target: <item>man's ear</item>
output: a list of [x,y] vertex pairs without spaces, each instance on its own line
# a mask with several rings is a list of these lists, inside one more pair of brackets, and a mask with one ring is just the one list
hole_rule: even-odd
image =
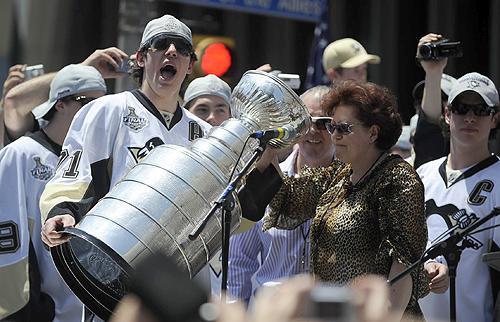
[[500,120],[500,112],[497,112],[493,115],[491,125],[491,129],[494,129],[498,127]]
[[448,105],[447,106],[446,105],[444,109],[444,113],[445,123],[448,125],[450,125],[450,110]]
[[186,74],[190,74],[192,73],[194,68],[194,64],[197,62],[193,59],[194,60],[190,60],[190,61]]
[[136,55],[135,55],[138,67],[144,67],[145,65],[145,57],[144,52],[140,51],[137,51]]
[[64,107],[65,107],[63,102],[59,100],[58,100],[55,105],[54,107],[56,111],[60,111],[64,109]]
[[336,78],[337,78],[338,74],[333,68],[329,68],[326,70],[326,74],[329,80],[332,81]]

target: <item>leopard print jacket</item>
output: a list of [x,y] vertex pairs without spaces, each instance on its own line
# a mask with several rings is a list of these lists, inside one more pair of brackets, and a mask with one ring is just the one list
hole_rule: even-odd
[[[351,167],[339,161],[334,161],[330,166],[322,168],[306,168],[298,178],[285,177],[281,188],[270,204],[271,211],[265,219],[264,230],[274,227],[285,229],[293,229],[309,218],[313,220],[311,227],[311,270],[321,280],[345,284],[363,274],[376,274],[387,277],[394,259],[407,266],[418,260],[425,249],[427,240],[427,229],[424,211],[424,192],[423,185],[413,168],[397,155],[387,155],[376,164],[368,175],[355,185],[350,182]],[[410,311],[419,314],[417,299],[428,294],[428,280],[422,270],[417,269],[411,274],[413,283],[412,296],[408,307]]]

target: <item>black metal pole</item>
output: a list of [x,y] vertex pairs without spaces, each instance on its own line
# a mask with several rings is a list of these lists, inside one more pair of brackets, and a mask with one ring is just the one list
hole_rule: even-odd
[[[231,198],[226,199],[222,214],[222,250],[222,272],[221,291],[221,295],[225,296],[225,291],[227,290],[228,272],[229,251],[230,237],[230,232],[231,226],[232,216],[231,212],[234,207],[234,202]],[[225,302],[225,298],[221,299]]]
[[453,276],[450,272],[449,274],[450,282],[450,290],[449,294],[450,304],[449,310],[450,308],[450,320],[451,322],[455,322],[456,320],[456,282],[455,273],[453,273]]

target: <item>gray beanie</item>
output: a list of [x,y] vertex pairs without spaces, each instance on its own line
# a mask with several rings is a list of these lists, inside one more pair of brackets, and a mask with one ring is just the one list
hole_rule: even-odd
[[197,78],[192,81],[189,85],[185,92],[184,99],[184,107],[188,106],[190,102],[199,97],[203,95],[210,95],[217,96],[223,99],[230,106],[231,90],[229,85],[224,81],[218,77],[211,74],[206,76]]
[[171,36],[178,37],[182,38],[192,46],[192,37],[191,30],[182,22],[176,18],[170,15],[165,15],[161,17],[151,20],[146,26],[143,33],[140,46],[139,48],[142,48],[150,42],[154,38],[158,36],[163,34]]

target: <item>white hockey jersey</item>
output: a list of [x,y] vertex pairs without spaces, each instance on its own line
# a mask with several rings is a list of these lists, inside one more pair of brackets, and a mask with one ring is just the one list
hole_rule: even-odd
[[[59,158],[60,146],[55,145],[43,132],[39,131],[27,136],[22,137],[0,150],[0,277],[0,319],[17,311],[22,308],[28,303],[30,292],[30,287],[38,287],[30,284],[28,271],[32,269],[29,265],[30,239],[35,251],[41,280],[31,281],[33,283],[40,283],[40,290],[50,296],[55,304],[55,321],[81,321],[83,312],[83,305],[67,286],[58,273],[54,265],[48,249],[44,248],[40,235],[41,229],[41,220],[38,201],[47,182],[53,175]],[[37,320],[45,320],[38,315]],[[31,318],[35,312],[30,312]]]
[[171,144],[186,146],[194,139],[202,137],[209,130],[210,125],[179,106],[173,115],[162,115],[142,92],[135,90],[112,95],[107,95],[93,101],[80,110],[75,116],[65,139],[59,163],[54,177],[47,185],[41,197],[40,204],[43,220],[64,213],[72,214],[78,222],[91,208],[102,197],[139,161],[143,158],[155,147],[162,144]]
[[[469,168],[463,169],[462,173],[454,177],[446,172],[447,158],[441,158],[422,165],[417,171],[424,184],[425,190],[426,212],[429,237],[430,242],[460,221],[465,224],[467,218],[474,215],[481,218],[489,214],[495,207],[500,207],[500,162],[497,156],[492,155],[488,158]],[[456,286],[456,311],[457,321],[493,321],[493,296],[490,276],[488,266],[482,260],[482,255],[488,251],[492,242],[500,246],[500,228],[496,228],[471,235],[467,240],[475,247],[464,249],[457,267]],[[422,310],[427,321],[449,321],[449,291],[443,294],[435,294],[431,293],[419,302]],[[500,218],[494,218],[480,227],[483,228],[500,223]]]

